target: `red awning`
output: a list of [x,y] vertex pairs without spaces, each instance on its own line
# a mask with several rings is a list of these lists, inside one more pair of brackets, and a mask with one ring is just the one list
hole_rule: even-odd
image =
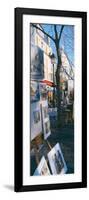
[[54,87],[55,87],[55,84],[52,82],[47,80],[43,80],[40,82],[45,83],[49,86]]

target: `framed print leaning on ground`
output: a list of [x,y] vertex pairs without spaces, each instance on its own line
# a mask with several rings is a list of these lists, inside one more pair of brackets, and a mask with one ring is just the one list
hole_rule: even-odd
[[14,190],[17,192],[27,191],[59,189],[76,188],[80,188],[87,187],[87,12],[65,11],[37,9],[23,8],[15,8],[15,181]]

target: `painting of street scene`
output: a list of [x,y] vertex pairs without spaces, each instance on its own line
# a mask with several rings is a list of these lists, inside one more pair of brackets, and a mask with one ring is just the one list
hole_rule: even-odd
[[40,98],[39,91],[39,84],[37,82],[31,81],[30,83],[30,87],[31,97],[30,98],[31,102],[34,102],[39,101],[39,96]]
[[48,157],[51,169],[53,174],[57,175],[58,174],[63,174],[67,172],[67,167],[62,153],[59,143],[58,143],[53,147],[55,148],[51,148],[53,149],[48,153]]
[[30,57],[30,112],[30,121],[31,125],[30,136],[30,140],[29,161],[30,165],[29,174],[31,176],[43,176],[47,175],[49,176],[56,175],[61,176],[59,175],[74,174],[74,77],[75,68],[74,55],[75,54],[74,47],[74,41],[75,25],[66,25],[58,23],[58,24],[52,24],[30,23],[29,25],[30,43],[29,47],[30,51],[29,59]]
[[47,118],[48,116],[48,107],[44,107],[44,117]]
[[44,176],[50,175],[50,171],[48,167],[47,163],[44,157],[45,156],[43,156],[37,168],[34,173],[35,176],[41,175]]

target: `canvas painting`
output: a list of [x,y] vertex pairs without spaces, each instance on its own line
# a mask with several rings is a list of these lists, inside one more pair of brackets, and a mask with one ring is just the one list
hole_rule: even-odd
[[45,121],[45,132],[47,135],[50,131],[50,124],[48,120],[46,123]]
[[47,91],[46,84],[45,83],[41,83],[39,84],[40,96],[41,101],[42,100],[46,100],[47,98]]
[[53,174],[57,175],[58,174],[66,174],[67,170],[67,166],[64,159],[61,149],[59,143],[57,143],[48,154],[48,157],[52,173]]
[[30,99],[31,103],[34,102],[39,101],[40,97],[39,88],[39,83],[38,83],[35,81],[31,81],[30,91],[31,97],[30,96],[31,100]]
[[41,101],[41,109],[42,113],[41,111],[42,115],[42,126],[43,130],[44,140],[46,140],[51,134],[51,129],[50,122],[51,124],[50,119],[48,104],[47,98],[46,100]]
[[50,175],[50,171],[48,167],[47,163],[44,157],[45,156],[43,156],[37,168],[34,173],[34,176],[49,176]]
[[31,141],[30,142],[36,137],[40,134],[42,134],[42,130],[41,115],[41,111],[39,102],[35,102],[33,103],[32,103],[30,108],[31,112],[31,116],[30,121],[31,125],[30,134]]
[[43,60],[44,62],[43,56],[43,52],[41,48],[35,45],[31,44],[31,79],[38,79],[36,80],[44,78],[44,66],[43,68],[44,65]]
[[34,118],[34,123],[38,123],[40,120],[40,114],[39,110],[37,110],[33,112]]
[[43,107],[44,117],[45,118],[49,117],[48,116],[48,107]]

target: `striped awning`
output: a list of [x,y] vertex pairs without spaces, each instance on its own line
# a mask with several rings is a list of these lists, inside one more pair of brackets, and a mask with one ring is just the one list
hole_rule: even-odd
[[46,80],[41,80],[42,83],[46,83],[48,86],[55,87],[55,85],[52,81]]

